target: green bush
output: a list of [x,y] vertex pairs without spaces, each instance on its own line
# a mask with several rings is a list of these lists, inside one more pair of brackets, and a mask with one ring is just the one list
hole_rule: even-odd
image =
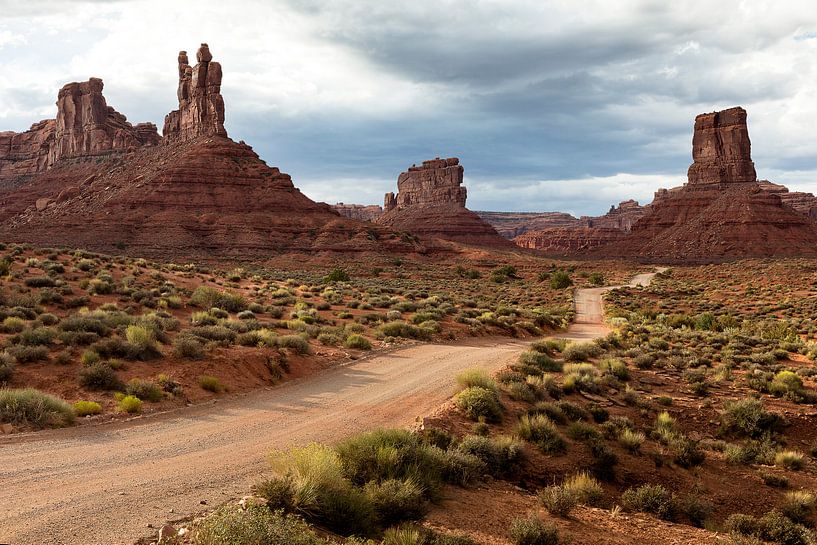
[[416,339],[425,339],[429,338],[429,332],[415,325],[406,322],[396,321],[386,323],[379,326],[379,331],[385,336],[405,338]]
[[247,305],[246,300],[240,295],[231,292],[223,291],[207,286],[198,286],[190,298],[190,304],[196,307],[205,309],[218,308],[230,312],[239,312],[246,309]]
[[18,333],[24,330],[27,326],[25,320],[16,316],[9,316],[4,319],[0,325],[0,332],[9,334]]
[[519,357],[519,363],[526,366],[536,367],[539,372],[560,372],[563,370],[563,366],[561,362],[558,362],[545,353],[543,353],[533,350],[521,353]]
[[509,537],[511,542],[515,545],[559,545],[561,542],[559,538],[558,530],[555,526],[546,524],[537,517],[533,516],[526,518],[517,518],[512,521],[509,530]]
[[542,504],[551,514],[562,517],[568,516],[570,512],[578,503],[576,496],[571,491],[559,486],[549,486],[539,492],[539,500]]
[[591,342],[579,342],[577,343],[570,343],[563,350],[562,355],[566,361],[573,362],[579,362],[588,361],[590,358],[600,356],[603,350],[596,344]]
[[491,391],[498,392],[498,387],[496,383],[488,374],[484,369],[474,367],[460,372],[456,377],[456,382],[461,390],[472,387],[478,387]]
[[137,414],[141,413],[142,409],[142,401],[138,398],[132,395],[128,395],[123,397],[119,400],[118,405],[118,409],[122,412],[130,414]]
[[567,449],[567,444],[558,431],[555,424],[546,416],[542,414],[535,415],[523,415],[520,419],[517,428],[517,432],[520,437],[535,444],[546,453],[551,454],[563,454]]
[[161,355],[156,345],[155,334],[153,330],[147,327],[139,325],[129,325],[126,330],[126,337],[129,347],[129,357],[139,359],[150,359]]
[[323,283],[346,282],[350,280],[349,274],[344,269],[336,268],[323,277]]
[[24,389],[0,389],[0,422],[9,423],[20,426],[29,426],[35,428],[62,427],[74,423],[74,412],[72,406],[60,399],[31,388]]
[[767,411],[760,400],[752,398],[748,398],[727,403],[724,412],[721,416],[721,428],[724,432],[752,438],[756,438],[768,433],[773,433],[782,430],[784,420],[780,415]]
[[457,405],[465,414],[469,418],[473,420],[479,420],[481,417],[490,422],[496,422],[501,419],[502,411],[502,406],[495,391],[476,386],[465,389],[456,395],[455,401]]
[[224,391],[224,387],[220,380],[216,377],[209,375],[202,375],[198,377],[198,383],[201,388],[208,391],[215,393],[220,393]]
[[204,346],[195,337],[185,334],[178,334],[173,341],[173,350],[175,355],[180,358],[197,359],[202,358],[204,351]]
[[196,544],[201,545],[328,545],[327,541],[317,536],[306,523],[294,516],[272,511],[266,507],[251,505],[245,510],[233,505],[228,505],[220,508],[203,520],[196,533]]
[[381,482],[371,481],[365,485],[364,491],[372,505],[377,519],[382,525],[387,526],[406,520],[418,520],[426,514],[426,501],[423,488],[412,478],[406,479],[388,479]]
[[3,351],[5,352],[0,352],[0,383],[8,382],[12,378],[15,368],[16,360],[10,353]]
[[360,334],[353,334],[348,337],[344,343],[344,347],[352,349],[371,350],[372,346],[371,342]]
[[494,439],[476,435],[470,435],[463,438],[456,448],[457,452],[475,457],[484,463],[492,475],[501,477],[514,474],[522,461],[523,453],[522,444],[510,437],[500,436]]
[[660,485],[650,485],[646,484],[636,488],[629,488],[622,494],[621,499],[622,507],[630,511],[635,511],[653,514],[664,520],[672,521],[676,518],[677,506],[676,501],[672,494]]
[[37,346],[15,345],[7,348],[5,352],[15,359],[17,363],[21,364],[47,360],[49,352],[48,348],[44,346]]
[[785,497],[784,502],[781,507],[781,512],[788,518],[794,522],[806,525],[811,525],[811,519],[814,513],[817,499],[813,493],[802,490],[788,492]]
[[43,276],[41,277],[35,277],[27,278],[24,282],[27,287],[43,288],[44,287],[55,287],[56,283],[52,278]]
[[311,351],[308,341],[299,335],[284,335],[276,338],[277,347],[290,349],[297,354],[303,354],[301,355],[309,354]]
[[809,545],[814,543],[809,531],[803,526],[793,521],[777,510],[771,510],[758,520],[758,524],[761,538],[782,545]]
[[564,289],[572,285],[573,282],[568,272],[561,270],[553,272],[550,276],[550,285],[552,289]]
[[117,375],[115,370],[109,364],[102,362],[98,362],[85,367],[79,371],[78,377],[78,381],[81,386],[90,390],[122,390],[124,385]]
[[137,378],[132,378],[127,384],[125,390],[126,394],[134,396],[144,401],[157,402],[163,398],[163,391],[158,385],[148,380]]
[[100,414],[102,411],[102,407],[99,403],[91,401],[78,401],[73,404],[73,409],[76,415],[82,417],[84,416]]

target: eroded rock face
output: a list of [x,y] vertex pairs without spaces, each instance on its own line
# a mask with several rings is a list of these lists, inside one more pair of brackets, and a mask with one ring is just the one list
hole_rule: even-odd
[[476,211],[482,220],[493,226],[500,235],[511,240],[527,232],[553,228],[576,228],[582,225],[582,221],[569,214],[561,212],[500,212]]
[[363,221],[375,221],[383,212],[383,208],[376,205],[361,205],[355,204],[335,203],[337,204],[331,205],[334,210],[343,216],[346,217]]
[[811,193],[801,192],[790,192],[785,186],[773,183],[766,180],[762,180],[758,182],[762,189],[778,195],[782,202],[790,206],[799,212],[813,219],[817,219],[817,197]]
[[189,66],[187,51],[180,51],[178,58],[178,69],[179,81],[177,91],[180,109],[170,112],[165,118],[163,133],[166,143],[185,141],[204,135],[228,137],[224,127],[225,111],[223,98],[220,92],[222,77],[221,65],[213,60],[207,44],[203,43],[196,54],[197,64],[193,67]]
[[588,252],[604,246],[612,242],[622,239],[625,235],[621,229],[613,228],[573,227],[549,228],[531,231],[514,238],[514,242],[520,247],[538,250],[551,255],[565,256]]
[[695,120],[693,139],[693,162],[688,171],[688,183],[692,185],[709,184],[749,183],[757,180],[754,164],[751,159],[751,146],[747,125],[747,113],[742,107],[735,107],[722,111],[698,115]]
[[465,207],[467,192],[462,184],[464,171],[457,158],[437,159],[423,162],[421,167],[413,166],[398,176],[398,194],[387,193],[384,200],[384,212],[376,221],[381,224],[426,238],[435,238],[476,245],[506,247],[511,246],[510,242],[500,236],[492,226],[485,222],[476,214]]
[[92,78],[85,82],[67,84],[58,93],[56,119],[41,121],[24,133],[0,132],[0,180],[43,172],[62,159],[96,155],[112,151],[126,151],[145,146],[157,145],[160,140],[156,126],[151,123],[143,123],[133,126],[127,121],[126,117],[108,105],[103,95],[103,83],[101,79]]
[[412,166],[398,177],[398,194],[387,193],[384,202],[384,211],[388,212],[396,208],[414,206],[449,204],[456,204],[464,208],[468,191],[462,186],[464,170],[460,164],[458,158],[438,159],[424,161],[420,167]]
[[625,232],[629,232],[637,221],[646,214],[648,207],[641,206],[637,201],[631,199],[629,200],[620,202],[618,206],[612,206],[606,215],[595,217],[582,216],[581,221],[587,228],[616,229]]

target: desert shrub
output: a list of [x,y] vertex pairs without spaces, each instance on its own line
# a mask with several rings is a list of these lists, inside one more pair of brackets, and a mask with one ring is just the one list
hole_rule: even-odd
[[101,362],[96,362],[80,370],[78,374],[78,381],[81,386],[90,390],[122,390],[124,385],[117,375],[115,370],[111,368],[109,364]]
[[723,524],[724,531],[733,534],[749,536],[759,533],[759,525],[757,519],[753,516],[740,513],[733,513],[727,517]]
[[700,447],[698,441],[682,436],[678,436],[673,439],[670,444],[674,462],[681,467],[688,468],[702,464],[706,456],[704,452]]
[[127,384],[125,390],[126,394],[134,396],[144,401],[157,402],[161,400],[163,396],[162,389],[156,384],[148,380],[136,378],[132,378]]
[[676,501],[670,492],[660,485],[651,485],[647,484],[636,488],[629,488],[622,494],[621,499],[622,507],[630,511],[643,512],[653,514],[662,519],[671,521],[675,519],[677,508]]
[[14,373],[15,368],[16,360],[12,355],[5,351],[0,353],[0,383],[6,382],[10,380]]
[[426,512],[426,501],[423,488],[412,478],[405,479],[388,479],[381,482],[371,481],[365,485],[364,491],[372,505],[377,519],[380,523],[387,526],[399,522],[407,520],[419,520]]
[[771,510],[758,520],[759,533],[762,539],[782,545],[810,545],[813,541],[809,531],[803,526],[793,521],[777,510]]
[[756,438],[768,433],[779,431],[782,427],[784,422],[780,415],[767,411],[760,400],[752,398],[748,398],[728,403],[721,417],[721,427],[724,432],[747,437]]
[[625,362],[616,358],[608,358],[599,363],[599,366],[602,371],[615,377],[620,380],[625,381],[629,380],[629,371]]
[[24,282],[27,287],[40,288],[47,288],[54,287],[56,284],[55,280],[49,277],[45,276],[39,277],[33,277],[27,278]]
[[618,436],[618,440],[619,444],[630,452],[635,453],[639,452],[642,445],[645,439],[645,436],[642,432],[634,431],[630,429],[623,429]]
[[591,403],[586,406],[586,410],[589,412],[593,419],[597,423],[602,423],[606,422],[609,418],[609,412],[605,408],[601,406],[596,403]]
[[495,391],[476,386],[465,389],[458,393],[455,399],[457,405],[465,414],[469,418],[473,420],[479,420],[481,417],[490,422],[495,422],[501,420],[502,410],[502,406]]
[[325,346],[335,346],[341,343],[341,336],[331,333],[320,333],[317,338],[318,342]]
[[131,358],[142,359],[149,359],[161,355],[156,345],[155,336],[155,332],[151,329],[147,327],[139,325],[129,325],[126,330],[126,337],[129,347],[128,353]]
[[35,327],[37,328],[28,329],[23,331],[12,338],[12,343],[28,346],[46,346],[51,345],[57,333],[51,328],[45,327]]
[[5,333],[18,333],[26,329],[27,326],[25,320],[19,317],[15,316],[9,316],[4,319],[0,325],[0,332]]
[[73,409],[76,415],[82,417],[84,416],[100,414],[102,411],[102,407],[99,403],[91,401],[78,401],[73,404]]
[[524,382],[520,382],[516,381],[509,384],[507,388],[508,393],[512,399],[525,402],[532,403],[536,400],[536,393],[528,383]]
[[584,505],[594,506],[598,506],[603,499],[603,489],[598,481],[587,472],[580,472],[566,479],[561,486],[575,497],[577,502]]
[[72,407],[64,401],[58,398],[44,393],[32,388],[24,389],[0,389],[0,422],[9,423],[20,426],[29,426],[35,428],[63,427],[72,424],[75,416]]
[[517,468],[522,459],[523,452],[521,443],[507,436],[501,436],[493,439],[476,435],[467,435],[457,446],[455,451],[476,457],[484,463],[492,475],[499,476],[512,474]]
[[378,329],[385,336],[406,338],[415,339],[427,339],[429,336],[429,332],[415,325],[404,322],[396,321],[398,322],[390,322],[380,325]]
[[564,289],[572,285],[573,282],[568,272],[561,270],[557,270],[550,275],[550,285],[552,289]]
[[521,353],[519,357],[519,363],[523,365],[537,368],[541,372],[561,372],[563,368],[563,365],[552,358],[547,354],[532,350]]
[[789,484],[788,478],[784,475],[780,475],[772,473],[765,472],[761,472],[759,476],[767,486],[779,488],[788,488]]
[[278,347],[290,349],[297,354],[309,354],[311,350],[308,341],[299,335],[284,335],[277,338],[276,343]]
[[492,391],[497,392],[498,388],[496,382],[490,377],[486,371],[480,368],[470,368],[459,373],[456,377],[456,382],[461,390],[472,387],[478,387]]
[[561,543],[556,526],[546,524],[536,516],[532,516],[527,518],[517,518],[512,521],[508,532],[510,540],[513,545],[558,545]]
[[517,428],[517,434],[522,438],[535,444],[546,453],[551,454],[561,454],[565,452],[567,448],[566,443],[559,433],[554,423],[545,415],[540,414],[536,415],[523,415],[520,419]]
[[603,286],[605,282],[605,278],[602,273],[596,272],[592,272],[588,277],[588,281],[591,285],[596,286]]
[[748,440],[742,445],[736,445],[730,444],[725,447],[724,454],[727,461],[731,463],[747,465],[754,463],[761,463],[769,465],[774,464],[775,446],[767,436],[761,440]]
[[781,512],[788,518],[797,523],[807,525],[811,525],[811,517],[813,516],[817,499],[813,493],[802,490],[788,492],[785,496],[784,501],[781,507]]
[[131,414],[137,414],[141,413],[142,409],[142,401],[138,398],[132,395],[126,395],[119,400],[117,405],[119,410],[126,413]]
[[292,493],[291,504],[295,512],[302,515],[309,520],[323,525],[335,532],[348,535],[354,533],[367,535],[370,531],[374,520],[374,513],[371,503],[366,495],[345,477],[342,459],[336,451],[328,447],[314,443],[305,447],[291,449],[285,452],[273,452],[270,456],[270,463],[278,475],[290,480]]
[[566,434],[571,438],[575,440],[586,441],[602,439],[602,435],[593,425],[582,422],[571,422],[566,431]]
[[576,343],[570,343],[563,350],[562,355],[565,360],[571,362],[579,362],[588,361],[590,358],[599,356],[602,352],[602,350],[597,344],[590,342],[580,342]]
[[348,273],[344,269],[336,268],[323,277],[323,283],[344,282],[349,281],[350,277]]
[[353,334],[348,337],[344,343],[344,347],[352,349],[371,350],[373,344],[367,339],[359,334]]
[[540,491],[538,496],[541,504],[552,514],[562,517],[568,516],[570,512],[578,503],[576,496],[570,491],[560,486],[549,486]]
[[196,533],[196,544],[202,545],[327,545],[326,541],[318,537],[307,524],[297,517],[273,511],[264,506],[251,505],[245,509],[232,505],[227,505],[220,508],[203,520]]
[[685,497],[679,504],[679,508],[687,518],[691,521],[694,526],[703,528],[713,511],[713,507],[712,503],[696,495],[690,494]]
[[236,340],[236,332],[226,327],[219,325],[214,325],[212,326],[198,326],[190,328],[185,331],[189,334],[202,339],[218,343],[224,345],[230,345]]
[[204,346],[195,337],[185,334],[178,334],[173,342],[173,351],[176,356],[182,358],[195,359],[202,358],[204,351]]
[[224,387],[220,380],[216,377],[209,375],[202,375],[198,377],[198,383],[201,388],[208,391],[215,393],[220,393],[224,391]]
[[205,309],[218,308],[230,312],[239,312],[247,308],[247,302],[241,295],[226,291],[222,291],[208,286],[200,286],[192,294],[190,300],[190,304],[196,307]]
[[781,466],[787,469],[797,471],[801,469],[805,466],[806,459],[804,454],[798,451],[793,451],[790,450],[786,451],[780,451],[775,455],[774,460],[775,465]]

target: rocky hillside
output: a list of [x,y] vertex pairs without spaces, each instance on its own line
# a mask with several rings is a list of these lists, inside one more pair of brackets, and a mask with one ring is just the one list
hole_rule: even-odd
[[152,124],[131,125],[122,114],[107,106],[99,79],[65,85],[58,95],[56,119],[37,123],[27,133],[0,133],[0,236],[3,240],[89,248],[100,251],[128,251],[139,255],[159,257],[257,258],[290,251],[350,252],[371,251],[407,252],[424,249],[415,241],[394,233],[388,228],[344,218],[323,204],[314,203],[295,187],[290,177],[262,161],[250,146],[230,140],[224,127],[224,102],[220,92],[222,70],[204,43],[197,53],[197,64],[191,68],[185,51],[178,57],[178,108],[166,116],[162,139]]

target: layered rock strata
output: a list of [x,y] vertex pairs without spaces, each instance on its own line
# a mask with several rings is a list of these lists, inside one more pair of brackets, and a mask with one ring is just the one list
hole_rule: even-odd
[[353,204],[337,203],[330,206],[342,216],[363,221],[375,221],[383,212],[383,207],[376,205],[363,205]]
[[387,193],[384,200],[384,212],[376,221],[380,224],[426,238],[437,238],[461,243],[510,248],[511,243],[499,235],[493,227],[465,207],[467,192],[462,184],[464,171],[457,158],[437,159],[423,162],[421,167],[413,166],[398,176],[398,194]]

